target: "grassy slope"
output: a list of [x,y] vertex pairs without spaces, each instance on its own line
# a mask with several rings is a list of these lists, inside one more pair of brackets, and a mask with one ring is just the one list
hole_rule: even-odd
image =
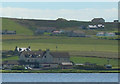
[[[17,34],[22,35],[33,35],[33,33],[36,29],[37,28],[46,26],[49,27],[56,27],[57,29],[72,30],[80,30],[80,28],[78,27],[83,26],[88,26],[90,24],[96,24],[94,23],[89,22],[75,21],[64,21],[48,20],[40,20],[24,19],[18,19],[8,18],[4,18],[2,19],[3,23],[2,21],[3,29],[4,29],[17,31]],[[104,31],[113,31],[117,30],[116,24],[112,23],[104,23],[105,25],[105,29],[102,30]],[[95,36],[96,32],[101,31],[99,30],[93,30],[95,31],[91,30],[81,30],[83,31],[87,34],[94,34]]]
[[[99,23],[95,23],[80,21],[63,21],[49,20],[41,20],[27,19],[21,20],[23,19],[16,19],[18,20],[14,20],[20,23],[21,25],[25,25],[29,27],[31,30],[35,30],[35,28],[39,27],[37,28],[45,26],[51,27],[55,27],[59,29],[59,28],[62,29],[60,28],[66,29],[67,28],[71,30],[79,29],[80,26],[86,26],[86,27],[90,24],[97,24]],[[109,23],[107,22],[102,24],[106,25],[105,26],[105,29],[102,30],[106,31],[104,30],[109,31],[117,30],[118,29],[117,24],[113,23]]]
[[2,20],[2,29],[4,30],[8,29],[6,30],[15,31],[17,31],[15,32],[19,35],[33,35],[33,32],[29,29],[21,25],[20,25],[14,21],[10,19],[4,18]]

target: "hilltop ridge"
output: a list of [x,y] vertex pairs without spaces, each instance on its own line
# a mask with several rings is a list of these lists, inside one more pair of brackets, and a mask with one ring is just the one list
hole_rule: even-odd
[[[82,27],[83,26],[87,27],[89,25],[94,24],[98,24],[100,23],[95,23],[88,21],[84,22],[86,21],[82,21],[68,20],[64,19],[50,20],[45,20],[29,19],[25,19],[9,18],[2,18],[2,29],[5,30],[13,30],[17,32],[17,34],[24,35],[34,35],[34,33],[37,28],[46,27],[54,27],[59,30],[59,29],[70,30],[81,30],[86,32],[88,33],[93,32],[95,31],[83,30]],[[112,22],[104,22],[106,23],[101,23],[105,25],[105,28],[102,30],[94,30],[97,31],[117,31],[118,27],[118,23]]]

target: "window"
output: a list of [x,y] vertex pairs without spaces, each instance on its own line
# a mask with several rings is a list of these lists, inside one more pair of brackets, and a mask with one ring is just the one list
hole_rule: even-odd
[[28,60],[27,60],[28,62],[30,61]]

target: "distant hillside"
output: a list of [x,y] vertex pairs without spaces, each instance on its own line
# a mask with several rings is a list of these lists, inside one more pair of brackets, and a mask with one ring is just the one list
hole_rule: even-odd
[[15,21],[8,18],[3,18],[2,21],[2,30],[17,31],[15,32],[19,35],[33,35],[33,31],[32,31],[28,28],[22,25],[21,25]]
[[[86,27],[90,24],[97,24],[99,23],[86,22],[80,21],[76,21],[70,20],[72,21],[62,20],[43,20],[27,19],[23,19],[7,18],[3,18],[3,29],[12,30],[16,30],[17,32],[17,34],[19,34],[32,35],[35,31],[37,28],[46,27],[55,27],[57,29],[61,29],[68,30],[66,29],[72,30],[76,30],[80,29],[81,31],[80,27],[82,26],[86,26]],[[101,31],[116,31],[118,28],[117,23],[110,22],[106,22],[105,24],[104,22],[105,27],[104,30]],[[96,30],[99,31],[101,30]],[[86,31],[85,29],[84,31]],[[90,30],[89,32],[91,32]]]

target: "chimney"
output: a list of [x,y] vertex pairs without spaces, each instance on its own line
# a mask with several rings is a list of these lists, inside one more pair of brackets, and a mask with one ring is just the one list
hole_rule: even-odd
[[46,49],[46,53],[49,53],[51,51],[48,49]]
[[30,49],[30,46],[27,47]]
[[16,52],[18,47],[16,45],[15,50]]

